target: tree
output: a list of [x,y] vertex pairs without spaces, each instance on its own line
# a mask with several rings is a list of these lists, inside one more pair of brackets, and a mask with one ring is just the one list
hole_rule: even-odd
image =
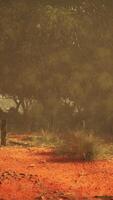
[[[113,43],[112,30],[113,32],[112,19],[113,16],[112,11],[113,4],[111,0],[107,1],[91,1],[87,0],[73,1],[53,1],[25,1],[0,1],[0,32],[1,36],[0,41],[0,67],[1,71],[0,76],[0,93],[5,96],[9,96],[15,101],[17,112],[21,106],[23,109],[24,113],[28,113],[32,105],[32,101],[36,100],[43,107],[43,111],[40,111],[45,120],[49,126],[59,126],[58,120],[64,120],[68,128],[72,126],[71,119],[76,125],[82,121],[80,120],[86,120],[86,128],[94,128],[94,123],[101,127],[108,127],[112,127],[112,98],[112,86],[113,82],[112,78],[113,72],[112,67],[113,61],[112,54],[113,48],[111,44]],[[64,107],[61,101],[62,97],[65,101],[68,98],[75,103],[73,108],[66,104]],[[77,109],[76,116],[72,114],[76,108]],[[98,124],[98,116],[102,123]]]

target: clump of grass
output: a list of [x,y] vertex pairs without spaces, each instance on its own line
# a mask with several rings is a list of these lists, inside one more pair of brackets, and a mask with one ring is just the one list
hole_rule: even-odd
[[97,149],[97,152],[96,159],[100,160],[101,159],[109,159],[113,158],[113,144],[105,143],[104,141],[103,145],[101,142]]
[[[76,159],[77,160],[85,161],[89,161],[102,158],[105,156],[105,149],[104,151],[105,146],[104,141],[98,137],[93,134],[93,133],[78,132],[76,133],[71,133],[67,135],[63,135],[62,137],[62,141],[63,141],[61,145],[59,145],[58,150],[61,154],[67,155]],[[105,147],[108,148],[108,146]],[[108,151],[110,154],[109,150]]]
[[27,135],[24,139],[24,141],[28,142],[31,146],[44,147],[44,146],[47,147],[54,147],[58,145],[59,143],[60,145],[60,141],[59,138],[55,133],[42,130],[40,133],[35,134],[28,136]]
[[46,146],[51,147],[55,147],[59,145],[60,143],[60,139],[57,135],[56,133],[55,135],[55,133],[42,130],[40,135],[41,136],[37,137],[37,142],[36,140],[37,145]]

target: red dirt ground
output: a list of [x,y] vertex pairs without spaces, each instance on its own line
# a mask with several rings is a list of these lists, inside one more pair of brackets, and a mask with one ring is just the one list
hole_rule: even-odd
[[[113,196],[113,160],[105,161],[101,161],[89,162],[83,163],[70,161],[63,158],[57,156],[53,153],[52,149],[40,148],[33,148],[5,147],[1,147],[0,150],[0,200],[63,200],[82,199],[88,197],[85,199],[92,199],[92,197],[96,196]],[[112,199],[111,197],[107,199]]]

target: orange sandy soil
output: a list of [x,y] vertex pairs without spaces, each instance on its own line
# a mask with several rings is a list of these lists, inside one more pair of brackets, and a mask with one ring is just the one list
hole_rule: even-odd
[[[88,162],[84,163],[76,162],[55,155],[52,149],[30,147],[32,148],[12,147],[1,147],[0,150],[0,200],[63,200],[90,199],[94,199],[91,197],[99,196],[113,196],[113,160],[103,161]],[[107,199],[112,199],[111,197]]]

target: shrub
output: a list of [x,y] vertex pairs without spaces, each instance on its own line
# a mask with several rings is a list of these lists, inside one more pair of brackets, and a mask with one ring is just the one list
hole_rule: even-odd
[[92,160],[96,158],[100,141],[101,140],[92,134],[92,133],[90,134],[82,132],[79,132],[75,133],[69,133],[71,134],[61,136],[62,142],[59,146],[58,149],[59,152],[63,154],[67,155],[71,157],[74,157],[75,159],[83,161],[84,160],[88,161]]

